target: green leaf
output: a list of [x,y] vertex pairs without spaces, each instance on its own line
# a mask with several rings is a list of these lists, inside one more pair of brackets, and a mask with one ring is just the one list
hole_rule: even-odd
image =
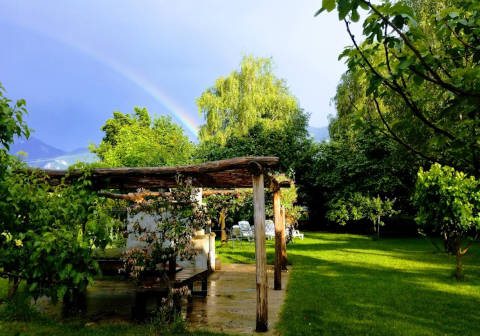
[[379,86],[383,81],[383,78],[378,76],[374,76],[370,79],[369,86],[366,91],[366,95],[368,96],[375,92]]
[[[336,5],[335,0],[322,0],[322,7],[321,11],[326,10],[329,12],[330,12],[335,9]],[[316,12],[318,13],[317,15],[320,13]]]
[[424,78],[415,74],[413,76],[413,80],[416,85],[420,85],[424,82]]
[[352,9],[351,2],[348,0],[339,0],[338,3],[338,10],[339,20],[343,20],[351,10]]
[[57,297],[59,298],[63,298],[67,291],[67,287],[65,286],[60,286],[57,290]]
[[36,282],[32,283],[29,287],[29,290],[30,292],[34,292],[37,287],[38,287],[38,283]]
[[369,9],[369,5],[365,2],[364,1],[360,1],[359,4],[362,9],[367,10]]
[[412,60],[408,58],[407,58],[403,60],[397,65],[397,67],[396,68],[401,70],[405,70],[407,68],[412,64]]
[[314,17],[316,17],[324,11],[325,11],[325,8],[320,8],[319,11],[318,9],[314,15]]
[[360,18],[358,11],[355,9],[353,9],[352,12],[351,16],[351,20],[354,22],[358,22]]

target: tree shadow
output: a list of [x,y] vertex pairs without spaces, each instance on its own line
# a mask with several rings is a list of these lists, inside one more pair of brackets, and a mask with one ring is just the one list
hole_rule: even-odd
[[341,239],[325,239],[324,235],[318,236],[312,235],[312,239],[317,238],[318,243],[310,241],[296,245],[289,251],[289,257],[294,267],[288,287],[288,292],[279,326],[287,335],[445,335],[480,335],[480,316],[477,311],[480,304],[480,270],[477,252],[472,256],[468,270],[468,282],[457,283],[451,275],[454,265],[447,256],[433,252],[425,242],[413,240],[395,240],[382,242],[365,239],[352,239],[348,236]]

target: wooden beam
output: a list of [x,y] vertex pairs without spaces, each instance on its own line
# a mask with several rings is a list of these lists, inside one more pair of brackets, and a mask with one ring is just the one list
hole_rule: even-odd
[[269,186],[272,191],[274,191],[279,188],[290,188],[293,183],[292,179],[288,179],[285,175],[271,175],[267,174],[265,177],[265,181],[267,186]]
[[287,260],[286,239],[285,235],[286,223],[286,212],[284,207],[281,207],[281,223],[282,221],[281,230],[281,254],[282,260],[281,264],[282,266],[282,270],[287,270]]
[[275,251],[274,274],[274,290],[281,290],[282,287],[281,282],[282,258],[282,229],[283,223],[281,215],[280,189],[276,189],[273,194],[273,210],[274,214],[275,236]]
[[98,192],[97,194],[100,196],[113,199],[119,199],[136,201],[138,200],[142,200],[146,197],[161,197],[159,196],[167,197],[171,195],[171,193],[169,192],[154,192],[145,190],[140,192],[123,194],[118,193],[106,192]]
[[[125,168],[100,168],[92,169],[89,178],[92,183],[92,188],[97,189],[130,189],[147,188],[168,188],[177,186],[177,182],[176,178],[180,174],[183,178],[192,180],[192,186],[199,187],[224,188],[242,188],[251,187],[251,175],[249,171],[250,167],[255,164],[264,169],[275,167],[278,163],[278,157],[241,157],[232,159],[209,162],[195,165],[171,167],[147,167]],[[78,170],[74,170],[70,172],[65,170],[54,170],[32,169],[33,171],[46,174],[49,180],[52,185],[59,184],[63,177],[66,183],[70,183],[82,175],[82,171]]]
[[261,172],[263,171],[257,167],[253,166],[251,171],[259,173],[258,175],[253,175],[253,190],[254,212],[255,238],[256,277],[256,290],[257,294],[256,315],[256,332],[263,332],[268,330],[268,310],[267,287],[266,257],[265,234],[265,211],[264,188],[264,176]]

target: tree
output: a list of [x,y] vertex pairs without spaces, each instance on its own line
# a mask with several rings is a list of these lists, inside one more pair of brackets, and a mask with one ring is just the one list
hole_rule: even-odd
[[102,129],[105,133],[101,143],[97,148],[92,144],[89,149],[98,155],[101,160],[103,165],[113,167],[161,166],[186,164],[190,163],[194,149],[194,145],[184,133],[182,128],[173,122],[170,117],[162,116],[151,119],[146,109],[135,107],[132,115],[119,112],[113,112],[113,118],[107,120]]
[[[226,139],[224,144],[217,142],[217,138],[211,138],[199,143],[195,156],[201,161],[209,161],[242,156],[277,156],[280,160],[280,165],[279,170],[293,174],[302,163],[305,155],[313,145],[313,141],[309,137],[307,130],[308,117],[302,112],[298,111],[290,120],[283,123],[283,127],[279,128],[272,128],[268,126],[266,121],[262,121],[249,128],[244,135],[235,136],[231,135]],[[242,128],[239,124],[237,128]]]
[[[476,47],[479,41],[480,5],[477,1],[470,0],[458,2],[448,1],[431,2],[420,0],[391,2],[385,1],[375,4],[367,0],[323,0],[322,7],[317,13],[338,9],[339,19],[344,21],[353,46],[345,49],[339,58],[346,57],[349,71],[356,75],[363,88],[370,108],[359,111],[365,118],[369,118],[395,141],[411,152],[430,162],[446,163],[458,169],[477,175],[479,171],[479,121],[480,83],[478,75],[480,68],[480,50]],[[363,43],[358,42],[351,31],[351,22],[360,21],[359,7],[369,12],[363,22]]]
[[3,87],[0,82],[0,188],[8,188],[8,185],[4,185],[2,180],[7,168],[11,157],[8,152],[11,143],[13,143],[15,136],[22,137],[29,137],[30,131],[23,118],[27,113],[25,100],[21,99],[12,104],[11,100],[4,96],[5,89]]
[[5,88],[0,84],[0,150],[3,151],[8,150],[10,145],[13,141],[15,136],[22,136],[29,137],[30,131],[23,119],[23,118],[27,113],[25,100],[21,99],[16,101],[16,103],[12,105],[12,101],[4,96]]
[[89,169],[84,170],[84,174],[71,185],[66,185],[63,180],[58,186],[51,187],[47,182],[48,178],[40,172],[28,170],[20,160],[11,160],[11,166],[7,173],[6,180],[10,187],[2,192],[0,206],[0,274],[14,280],[10,293],[12,297],[22,279],[27,285],[28,294],[36,298],[44,294],[55,301],[62,297],[68,309],[68,302],[73,303],[93,280],[93,276],[97,275],[100,271],[93,255],[93,248],[104,248],[110,240],[108,231],[115,223],[105,212],[102,198],[98,198],[94,191],[90,190]]
[[256,58],[252,56],[245,56],[242,60],[239,71],[234,71],[226,78],[221,77],[217,79],[213,87],[207,89],[197,100],[197,105],[200,113],[205,119],[206,123],[200,127],[199,138],[201,142],[214,138],[216,143],[225,144],[229,138],[245,136],[252,127],[260,124],[267,130],[283,128],[285,123],[298,114],[300,109],[296,98],[288,91],[285,81],[276,77],[272,71],[272,59]]
[[300,108],[297,100],[288,90],[285,81],[276,77],[272,71],[272,60],[268,59],[245,56],[241,62],[240,69],[232,72],[227,78],[220,77],[213,87],[207,89],[196,101],[201,115],[205,118],[205,124],[200,127],[199,139],[200,139],[195,156],[198,161],[209,161],[242,156],[279,156],[280,163],[278,170],[295,178],[298,187],[299,201],[303,202],[307,196],[303,191],[303,177],[307,172],[308,162],[314,154],[316,147],[307,130],[309,115]]
[[[472,176],[467,176],[464,172],[459,172],[450,167],[433,164],[429,171],[419,170],[415,193],[413,197],[414,204],[419,207],[416,219],[422,233],[429,236],[440,235],[444,242],[445,250],[456,257],[456,278],[459,280],[463,279],[463,265],[462,258],[468,251],[473,241],[477,239],[480,231],[480,183]],[[463,247],[465,240],[470,241]]]
[[366,219],[372,222],[374,231],[376,234],[377,240],[380,236],[380,226],[384,226],[383,217],[389,217],[397,212],[393,207],[395,200],[383,199],[377,195],[376,197],[371,197],[365,196],[359,193],[355,193],[347,197],[335,200],[330,203],[330,209],[326,215],[327,218],[341,225],[345,225],[347,221],[355,221],[363,219]]

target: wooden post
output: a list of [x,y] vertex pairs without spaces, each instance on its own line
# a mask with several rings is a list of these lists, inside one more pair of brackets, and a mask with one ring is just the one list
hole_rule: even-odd
[[274,290],[281,290],[281,281],[282,259],[282,227],[284,227],[283,222],[281,215],[280,192],[279,188],[275,188],[273,191],[273,210],[274,214],[275,234],[275,253],[274,276]]
[[175,274],[176,272],[176,255],[174,255],[170,258],[169,259],[169,265],[168,272],[171,274]]
[[256,319],[256,332],[263,332],[268,330],[268,311],[267,288],[266,257],[265,232],[265,211],[264,188],[264,176],[260,165],[256,163],[257,167],[252,167],[253,179],[254,222],[255,228],[255,247],[256,269],[256,286],[257,296]]
[[284,207],[282,207],[281,210],[282,225],[281,226],[281,254],[282,260],[281,264],[282,266],[282,270],[287,270],[287,260],[286,239],[285,235],[286,223],[286,212]]
[[222,245],[226,245],[227,243],[226,224],[225,226],[226,214],[226,209],[222,209],[220,213],[219,219],[221,230],[221,241]]

